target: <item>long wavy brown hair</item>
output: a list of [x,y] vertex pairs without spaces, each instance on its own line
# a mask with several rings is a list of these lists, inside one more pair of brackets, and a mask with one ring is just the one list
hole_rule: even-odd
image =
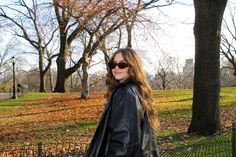
[[[128,72],[130,76],[129,80],[130,79],[137,83],[138,87],[139,87],[140,93],[139,97],[142,103],[143,107],[144,108],[143,113],[146,111],[148,113],[149,117],[149,121],[150,125],[153,129],[157,130],[159,125],[157,117],[157,112],[154,106],[153,100],[151,92],[152,91],[147,80],[146,74],[145,73],[143,69],[141,60],[139,56],[133,49],[129,48],[121,48],[123,49],[118,49],[111,57],[108,63],[112,63],[116,54],[121,53],[125,61],[130,65]],[[113,76],[111,69],[108,70],[106,82],[107,84],[107,97],[109,100],[109,98],[116,87],[119,83]]]

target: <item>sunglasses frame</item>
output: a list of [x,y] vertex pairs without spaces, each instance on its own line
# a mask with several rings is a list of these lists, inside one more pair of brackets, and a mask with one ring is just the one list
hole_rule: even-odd
[[115,69],[116,67],[117,65],[119,69],[124,69],[130,66],[128,63],[122,62],[117,63],[111,62],[112,63],[108,63],[108,67],[111,69]]

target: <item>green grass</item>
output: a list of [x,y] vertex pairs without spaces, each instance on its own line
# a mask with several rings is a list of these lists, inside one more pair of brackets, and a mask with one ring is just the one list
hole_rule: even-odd
[[38,99],[44,97],[48,96],[51,93],[44,93],[34,92],[30,92],[32,93],[28,93],[25,95],[16,99],[14,99],[2,100],[0,103],[0,112],[3,112],[8,110],[12,108],[13,107],[22,105],[22,103],[32,100]]
[[95,129],[97,126],[97,122],[86,120],[84,120],[77,124],[62,124],[64,123],[54,125],[46,128],[45,129],[42,125],[41,127],[43,128],[39,128],[35,135],[38,137],[48,137],[44,139],[38,139],[38,140],[33,143],[37,144],[38,142],[42,142],[42,140],[44,140],[44,143],[49,143],[57,141],[60,139],[60,142],[65,142],[69,140],[65,138],[68,137],[75,137],[79,135],[77,134],[86,134],[88,133],[88,129]]
[[[222,135],[211,137],[205,137],[194,135],[187,135],[187,128],[189,124],[183,129],[179,129],[178,125],[181,125],[187,119],[191,120],[192,108],[192,100],[193,94],[192,90],[172,90],[162,91],[156,90],[158,91],[153,91],[154,98],[158,111],[159,119],[167,123],[171,121],[172,125],[177,125],[175,126],[170,126],[173,128],[165,128],[159,132],[158,138],[161,142],[166,143],[165,148],[174,151],[169,153],[169,155],[174,156],[213,156],[211,157],[230,156],[226,153],[231,153],[231,142],[230,138],[231,132],[228,133],[228,135]],[[220,94],[220,105],[221,111],[225,110],[235,110],[236,104],[236,88],[234,87],[232,88],[222,88]],[[183,119],[178,121],[181,117]],[[209,143],[210,140],[213,143]]]
[[[153,95],[157,108],[158,109],[160,118],[171,118],[169,119],[189,116],[191,116],[193,92],[192,90],[164,90],[166,91],[159,90],[155,90],[154,92],[153,90]],[[227,109],[227,108],[231,109],[236,106],[236,100],[235,102],[236,94],[236,90],[235,86],[230,88],[222,88],[220,94],[220,105],[221,109]]]

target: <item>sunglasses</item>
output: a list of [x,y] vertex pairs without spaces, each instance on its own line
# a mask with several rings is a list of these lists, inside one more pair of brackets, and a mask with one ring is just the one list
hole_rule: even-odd
[[111,69],[115,69],[116,67],[117,65],[119,69],[126,69],[124,68],[129,67],[129,64],[124,62],[120,62],[118,63],[110,62],[112,63],[108,63],[108,67]]

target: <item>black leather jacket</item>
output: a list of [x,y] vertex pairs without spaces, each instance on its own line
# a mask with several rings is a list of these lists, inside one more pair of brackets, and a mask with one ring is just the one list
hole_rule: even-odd
[[118,85],[116,89],[113,93],[104,110],[97,129],[87,151],[87,157],[160,157],[158,150],[155,136],[150,127],[148,121],[148,117],[145,113],[144,119],[140,119],[140,115],[142,108],[142,106],[138,96],[139,92],[137,85],[133,81],[129,81]]

